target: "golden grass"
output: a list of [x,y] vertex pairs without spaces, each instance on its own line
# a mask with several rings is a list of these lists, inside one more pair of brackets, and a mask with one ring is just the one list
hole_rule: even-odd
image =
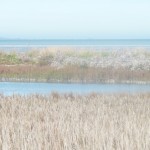
[[37,95],[21,96],[17,95],[9,96],[0,95],[0,149],[15,150],[19,149],[24,150],[73,150],[119,150],[149,150],[150,148],[150,94],[140,94],[130,95],[126,94],[114,95],[99,95],[94,93],[86,96],[83,96],[71,94],[67,94],[61,95],[57,93],[53,93],[48,96]]

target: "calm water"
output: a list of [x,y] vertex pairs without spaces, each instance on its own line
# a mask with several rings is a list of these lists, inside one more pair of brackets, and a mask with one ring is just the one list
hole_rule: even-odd
[[139,40],[140,39],[136,40],[0,40],[0,50],[5,50],[9,51],[11,50],[20,51],[24,51],[28,50],[32,48],[37,48],[35,49],[42,48],[59,46],[63,46],[74,47],[78,49],[81,48],[89,48],[93,49],[94,48],[95,50],[99,50],[102,48],[112,49],[113,48],[133,48],[138,47],[145,48],[148,50],[150,50],[150,39],[143,40],[145,39]]
[[19,46],[24,45],[28,46],[33,45],[38,45],[36,46],[43,45],[106,45],[110,46],[115,45],[125,45],[134,46],[138,45],[145,46],[150,46],[150,39],[145,39],[145,40],[143,39],[139,40],[141,39],[133,40],[120,40],[122,39],[118,40],[94,40],[90,39],[92,40],[0,40],[0,46],[17,45]]
[[84,94],[92,92],[109,93],[129,93],[150,92],[150,85],[146,85],[130,84],[65,84],[47,83],[22,83],[4,82],[0,82],[0,93],[2,93],[6,95],[19,94],[29,94],[33,93],[48,94],[54,91],[57,91],[61,93],[70,92],[78,93],[80,94]]
[[126,40],[94,40],[73,40],[69,39],[71,40],[0,40],[0,47],[41,47],[56,45],[65,45],[84,46],[150,46],[150,39],[144,39]]

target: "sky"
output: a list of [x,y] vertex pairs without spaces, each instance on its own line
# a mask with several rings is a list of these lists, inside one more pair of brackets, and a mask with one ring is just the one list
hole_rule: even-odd
[[10,38],[33,39],[150,39],[150,0],[0,0],[0,38]]

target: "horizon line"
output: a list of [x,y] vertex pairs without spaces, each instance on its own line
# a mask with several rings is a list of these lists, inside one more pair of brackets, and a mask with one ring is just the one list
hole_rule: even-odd
[[75,40],[73,41],[80,40],[150,40],[150,38],[0,38],[0,40]]

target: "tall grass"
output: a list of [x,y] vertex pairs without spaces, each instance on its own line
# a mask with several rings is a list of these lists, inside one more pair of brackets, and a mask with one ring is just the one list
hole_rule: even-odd
[[109,150],[150,150],[150,94],[136,94],[130,95],[126,94],[114,95],[103,95],[95,94],[83,95],[67,94],[61,95],[55,92],[48,96],[36,95],[21,96],[19,95],[8,96],[0,95],[0,149],[8,149],[12,150],[16,149],[27,150],[27,149],[38,150],[44,149],[45,150],[94,150],[102,150],[100,149]]

